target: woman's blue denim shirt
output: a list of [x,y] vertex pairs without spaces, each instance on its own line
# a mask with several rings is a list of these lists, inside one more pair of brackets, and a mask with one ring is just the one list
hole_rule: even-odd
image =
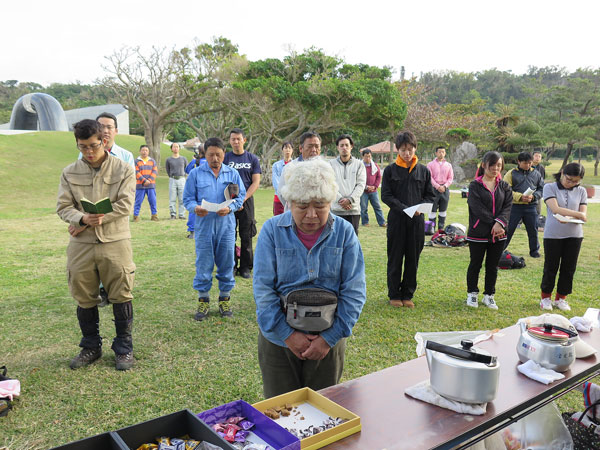
[[295,331],[286,321],[280,302],[279,293],[284,295],[293,290],[301,288],[322,288],[338,294],[338,304],[333,325],[319,335],[332,347],[342,338],[350,336],[353,328],[359,317],[366,300],[366,288],[364,259],[359,240],[350,223],[343,219],[330,215],[321,236],[311,250],[307,249],[297,236],[296,227],[290,211],[281,215],[273,217],[265,222],[258,238],[254,258],[253,292],[257,308],[257,319],[260,330],[266,339],[275,344],[285,347],[285,340]]

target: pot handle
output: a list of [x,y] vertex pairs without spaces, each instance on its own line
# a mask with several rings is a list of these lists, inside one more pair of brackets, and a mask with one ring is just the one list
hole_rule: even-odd
[[428,349],[453,356],[459,358],[472,361],[478,362],[489,365],[495,363],[496,358],[490,355],[485,355],[474,352],[473,351],[465,350],[437,343],[430,341],[426,341],[425,347]]
[[[571,330],[559,326],[553,325],[551,325],[552,328],[563,332],[567,334],[570,338],[577,337],[578,335],[578,333],[574,332]],[[546,325],[545,323],[544,326]]]

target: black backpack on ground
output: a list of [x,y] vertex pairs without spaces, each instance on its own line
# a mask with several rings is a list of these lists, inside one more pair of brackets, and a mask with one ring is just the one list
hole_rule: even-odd
[[538,216],[537,225],[538,231],[542,231],[545,227],[546,217],[542,215],[540,215]]
[[514,255],[506,250],[502,254],[500,260],[498,264],[498,268],[503,269],[518,269],[522,268],[526,266],[525,259],[521,257]]

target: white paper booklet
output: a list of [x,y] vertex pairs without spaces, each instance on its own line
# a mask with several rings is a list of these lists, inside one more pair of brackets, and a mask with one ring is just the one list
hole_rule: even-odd
[[553,215],[559,222],[566,223],[584,224],[585,222],[579,219],[574,218],[569,216],[564,216],[560,214],[553,214]]
[[226,199],[224,202],[218,204],[216,203],[209,202],[203,199],[200,206],[210,212],[216,212],[224,208],[228,207],[234,201],[231,197],[230,192],[227,186],[224,191],[224,195]]
[[404,209],[404,211],[408,216],[412,218],[414,215],[416,211],[418,211],[422,214],[428,215],[432,211],[433,203],[423,203]]
[[528,188],[522,195],[528,196],[533,194],[536,191],[532,190],[534,189]]
[[201,208],[205,209],[210,212],[215,212],[219,211],[219,210],[229,206],[234,201],[232,200],[226,200],[226,201],[219,204],[215,203],[209,202],[203,199],[201,203]]

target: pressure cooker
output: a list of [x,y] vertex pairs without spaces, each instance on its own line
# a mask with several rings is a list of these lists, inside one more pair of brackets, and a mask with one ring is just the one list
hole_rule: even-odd
[[578,334],[568,329],[547,323],[542,326],[538,326],[528,327],[525,322],[520,322],[521,334],[517,344],[517,352],[521,362],[532,360],[545,368],[560,372],[566,372],[574,361],[576,356],[574,343],[578,338]]
[[430,383],[433,390],[440,395],[451,400],[467,403],[486,403],[495,399],[498,389],[499,373],[500,365],[497,358],[484,350],[473,348],[473,342],[469,340],[462,340],[460,346],[449,346],[426,340],[425,351],[430,373]]

